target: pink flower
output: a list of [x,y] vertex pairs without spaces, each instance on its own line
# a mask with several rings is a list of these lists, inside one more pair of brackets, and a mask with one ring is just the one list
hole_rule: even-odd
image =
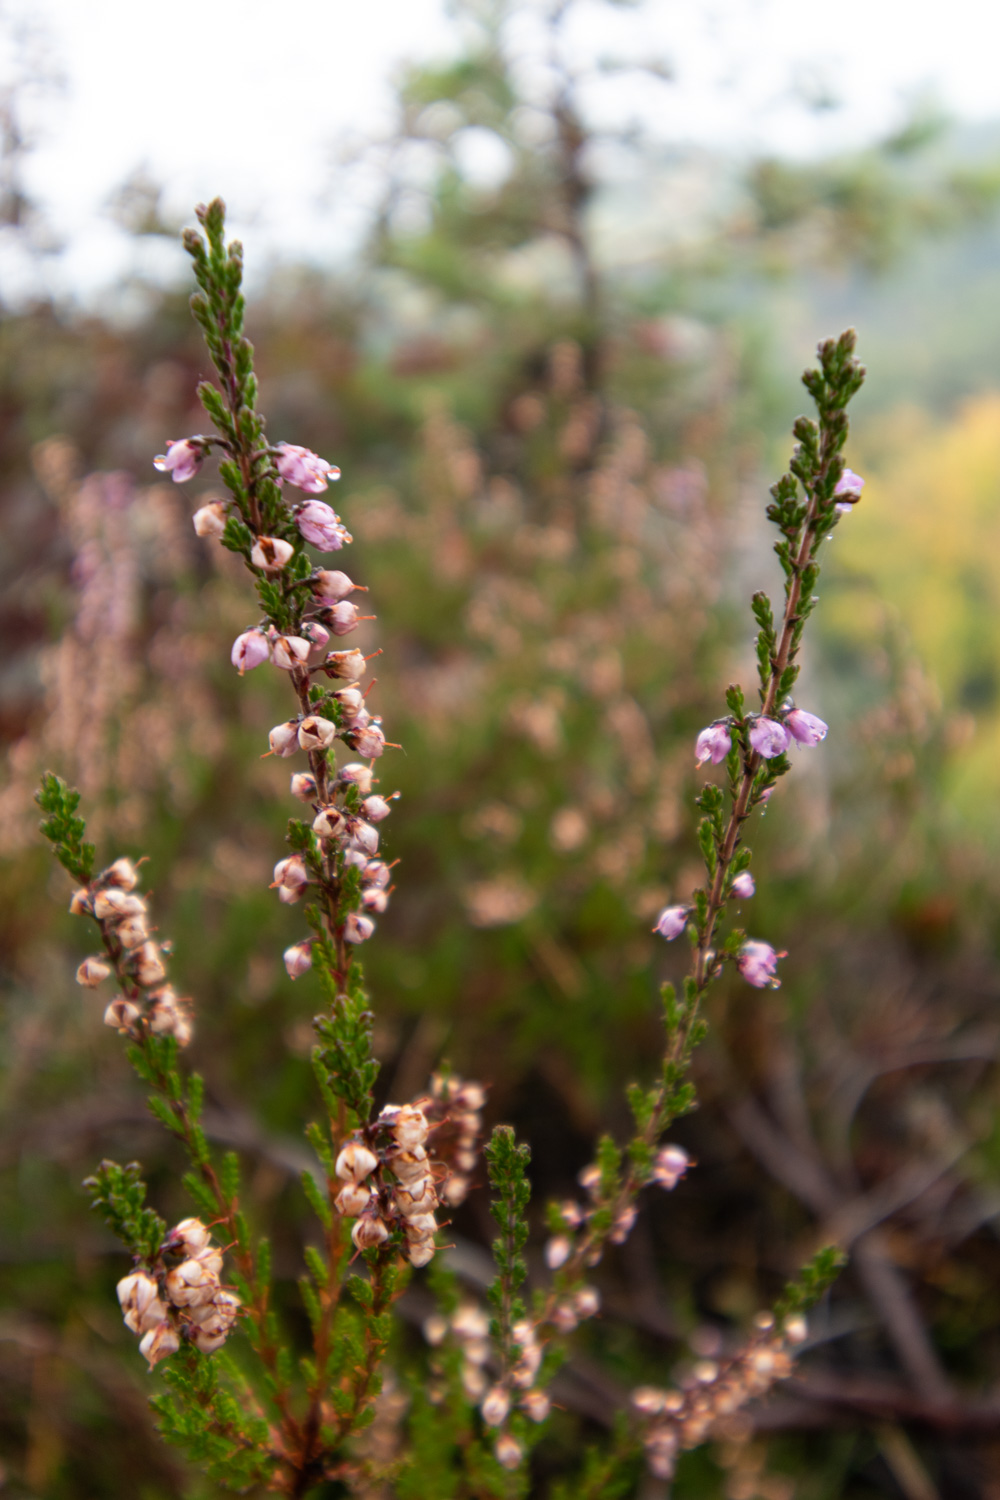
[[770,800],[773,794],[774,789],[773,785],[761,792],[756,802],[760,805],[766,805]]
[[290,978],[294,980],[309,970],[312,964],[311,948],[313,940],[306,940],[293,945],[286,949],[283,955],[285,966]]
[[653,931],[669,941],[676,939],[685,929],[687,923],[689,908],[681,905],[674,905],[663,909],[660,913]]
[[345,543],[350,543],[352,538],[332,508],[323,501],[311,500],[298,507],[295,512],[295,521],[303,537],[321,551],[339,551]]
[[383,733],[378,723],[374,721],[357,732],[352,732],[348,741],[352,749],[357,753],[367,759],[375,758],[382,755],[386,744]]
[[357,606],[346,599],[328,608],[324,613],[323,619],[329,624],[335,635],[340,636],[346,635],[356,628],[359,616]]
[[351,911],[347,916],[344,927],[344,937],[346,941],[356,944],[367,940],[374,931],[374,923],[367,917]]
[[739,899],[748,899],[755,894],[755,879],[749,871],[743,871],[733,879],[731,887],[731,894]]
[[840,479],[834,489],[834,496],[840,501],[835,507],[837,514],[848,514],[860,499],[866,481],[847,467],[845,468]]
[[778,721],[761,715],[751,724],[749,737],[752,748],[764,759],[774,758],[788,749],[789,737],[784,726]]
[[237,667],[241,675],[267,661],[270,655],[270,645],[266,636],[259,630],[253,629],[244,632],[236,638],[232,648],[231,656],[232,664]]
[[175,483],[185,482],[196,475],[202,464],[205,454],[204,447],[198,439],[186,439],[177,441],[168,440],[166,453],[155,457],[153,461],[155,467],[158,471],[171,474]]
[[737,958],[737,965],[741,974],[748,983],[759,988],[769,987],[774,988],[780,987],[780,982],[775,976],[777,960],[786,956],[785,952],[777,952],[767,943],[750,940],[744,944]]
[[696,764],[699,766],[709,759],[714,764],[719,764],[731,751],[731,739],[727,722],[720,721],[701,731],[696,742]]
[[795,709],[786,715],[784,723],[787,730],[798,743],[811,747],[818,744],[826,737],[828,730],[827,724],[816,716],[802,710]]
[[340,470],[303,446],[280,442],[277,446],[276,466],[282,479],[309,494],[319,494],[326,490],[328,482],[340,479]]
[[653,1180],[666,1190],[672,1190],[687,1171],[690,1161],[688,1154],[679,1146],[669,1145],[662,1148],[656,1156],[653,1167]]

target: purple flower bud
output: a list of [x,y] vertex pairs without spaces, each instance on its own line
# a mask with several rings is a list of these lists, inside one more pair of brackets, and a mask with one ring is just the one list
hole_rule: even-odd
[[305,940],[291,946],[285,950],[283,957],[286,969],[290,978],[294,980],[306,972],[312,966],[312,959],[311,952],[312,940]]
[[656,1156],[653,1167],[653,1180],[668,1191],[673,1189],[686,1172],[690,1164],[690,1159],[687,1153],[678,1146],[669,1145],[662,1148]]
[[319,570],[314,576],[311,586],[314,597],[321,604],[335,604],[344,599],[358,587],[346,574],[338,570]]
[[739,899],[748,899],[755,894],[755,879],[749,871],[743,871],[734,878],[731,885],[731,894]]
[[319,494],[326,490],[328,483],[340,478],[340,469],[328,463],[310,450],[299,445],[281,443],[277,445],[276,466],[282,479],[309,494]]
[[728,725],[724,720],[707,727],[699,734],[696,743],[696,765],[700,766],[710,759],[713,764],[718,764],[725,759],[731,749],[731,740]]
[[248,670],[252,670],[267,661],[270,655],[270,644],[267,638],[260,630],[251,629],[238,636],[233,645],[231,655],[232,664],[237,667],[241,676]]
[[282,539],[262,536],[258,538],[251,552],[251,561],[254,566],[264,571],[275,572],[284,568],[294,553],[293,545]]
[[774,786],[772,785],[761,792],[757,799],[758,805],[766,805],[770,800],[773,794]]
[[789,742],[788,732],[779,721],[760,715],[750,726],[749,737],[752,748],[764,759],[774,758],[787,750]]
[[269,733],[269,744],[271,752],[281,757],[287,757],[295,753],[299,747],[299,724],[297,720],[283,723],[274,727]]
[[273,660],[275,665],[285,670],[292,670],[307,663],[311,649],[310,642],[301,637],[293,636],[277,636],[273,646]]
[[835,507],[837,514],[848,514],[860,499],[865,484],[865,480],[848,468],[845,468],[840,479],[834,489],[834,496],[839,502]]
[[346,941],[356,944],[367,940],[375,930],[375,924],[367,917],[352,911],[346,916],[344,928],[344,937]]
[[775,976],[778,959],[787,956],[785,952],[777,952],[767,943],[751,940],[744,944],[737,958],[737,965],[741,974],[748,983],[759,988],[769,987],[776,988],[780,987],[780,981]]
[[295,520],[300,532],[305,539],[319,550],[326,552],[340,550],[345,543],[349,544],[353,539],[333,509],[323,501],[311,500],[296,508]]
[[184,482],[194,477],[200,468],[204,459],[205,449],[198,439],[168,440],[165,454],[156,456],[153,461],[155,467],[158,471],[171,474],[175,483]]
[[686,928],[690,908],[686,906],[677,905],[664,908],[660,913],[653,931],[669,941],[676,939]]
[[222,535],[225,529],[227,518],[226,506],[222,501],[217,500],[210,502],[196,511],[193,515],[192,520],[196,534],[200,537],[218,537]]
[[828,730],[827,724],[816,716],[800,709],[795,709],[786,715],[784,722],[787,730],[796,741],[803,745],[812,747],[820,743],[826,737]]
[[330,636],[328,630],[318,621],[312,620],[302,626],[302,637],[308,641],[310,646],[310,662],[319,662],[323,660]]

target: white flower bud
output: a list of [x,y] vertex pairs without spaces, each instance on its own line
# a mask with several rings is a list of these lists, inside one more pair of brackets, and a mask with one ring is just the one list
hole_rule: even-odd
[[167,1309],[160,1300],[156,1283],[147,1273],[136,1272],[118,1281],[117,1294],[126,1325],[133,1333],[140,1334],[148,1332],[167,1318]]
[[295,753],[299,747],[298,735],[299,729],[298,720],[290,721],[275,726],[269,733],[269,745],[271,752],[280,757],[287,757]]
[[505,1432],[499,1436],[495,1445],[495,1455],[501,1467],[509,1471],[513,1471],[519,1467],[524,1456],[524,1449],[520,1442],[510,1433]]
[[384,734],[379,724],[375,721],[351,734],[348,740],[355,752],[369,759],[379,758],[383,753],[386,745]]
[[391,868],[382,861],[374,860],[366,865],[363,875],[364,884],[383,889],[389,885],[391,878]]
[[283,958],[289,977],[294,980],[298,978],[312,966],[312,957],[311,952],[312,940],[305,940],[291,946],[284,951]]
[[486,1338],[467,1341],[464,1345],[463,1352],[465,1359],[474,1364],[484,1365],[488,1362],[490,1354],[490,1344]]
[[366,890],[362,893],[362,903],[365,910],[381,914],[385,912],[389,903],[389,896],[387,892],[381,889],[373,887]]
[[343,782],[356,785],[362,797],[367,796],[371,791],[374,774],[370,767],[360,763],[348,763],[339,770],[339,779]]
[[422,1239],[409,1241],[406,1250],[407,1257],[412,1265],[416,1268],[420,1268],[428,1264],[436,1252],[436,1248],[432,1236]]
[[221,1335],[223,1340],[236,1321],[241,1305],[240,1299],[236,1295],[220,1288],[215,1294],[211,1301],[189,1308],[188,1314],[192,1322],[208,1337],[215,1338]]
[[273,873],[274,877],[271,888],[278,888],[283,899],[297,900],[309,884],[309,874],[303,855],[295,854],[280,861],[275,865]]
[[[150,1028],[155,1034],[175,1036],[182,1047],[190,1037],[190,1032],[174,991],[168,986],[152,994],[147,1018]],[[186,1034],[186,1040],[182,1042],[181,1037]]]
[[483,1371],[478,1367],[466,1363],[463,1367],[461,1376],[463,1389],[468,1399],[474,1402],[481,1398],[487,1388],[487,1379]]
[[79,887],[72,895],[69,907],[70,913],[75,915],[90,914],[93,908],[90,890],[86,887]]
[[352,846],[364,853],[370,858],[376,854],[379,846],[379,835],[377,830],[369,824],[359,820],[354,820],[351,825],[351,838]]
[[166,1292],[171,1303],[178,1307],[198,1306],[211,1302],[218,1288],[218,1275],[205,1265],[202,1257],[187,1259],[168,1272],[166,1279]]
[[138,873],[136,867],[131,860],[121,857],[113,862],[102,874],[101,879],[104,884],[116,886],[127,891],[133,890],[138,882]]
[[530,1420],[539,1423],[547,1419],[551,1409],[551,1402],[547,1394],[540,1390],[528,1390],[521,1398],[520,1405]]
[[476,1165],[478,1157],[476,1152],[472,1150],[460,1149],[455,1153],[455,1164],[459,1171],[466,1173],[473,1171]]
[[399,1181],[408,1187],[426,1177],[428,1170],[426,1150],[420,1145],[411,1149],[395,1152],[390,1159],[389,1164]]
[[346,1182],[360,1183],[374,1171],[378,1165],[378,1159],[372,1151],[360,1141],[352,1140],[346,1143],[338,1155],[335,1166],[335,1171],[338,1178]]
[[149,933],[145,918],[141,915],[134,915],[126,918],[115,926],[115,933],[123,948],[127,950],[132,950],[142,945],[149,938]]
[[146,903],[142,898],[116,887],[97,891],[93,899],[93,914],[98,920],[105,921],[135,915],[142,915],[146,910]]
[[429,1129],[428,1121],[422,1110],[410,1105],[403,1105],[394,1119],[392,1128],[393,1134],[399,1146],[406,1150],[425,1144]]
[[482,1309],[472,1302],[463,1302],[452,1316],[452,1329],[460,1339],[483,1339],[489,1334],[489,1319]]
[[436,1348],[443,1342],[448,1330],[448,1320],[439,1314],[432,1314],[422,1323],[422,1330],[427,1343]]
[[506,1418],[510,1409],[510,1396],[504,1387],[500,1385],[494,1385],[482,1403],[481,1412],[484,1422],[490,1426],[499,1426]]
[[326,670],[330,675],[352,681],[361,678],[367,670],[367,663],[363,654],[357,649],[330,653],[326,659]]
[[318,602],[334,604],[345,598],[358,587],[350,579],[346,574],[338,570],[320,570],[314,575],[311,585],[312,591]]
[[378,795],[373,795],[366,798],[362,805],[366,818],[373,823],[377,823],[389,816],[391,809],[389,801]]
[[192,1341],[200,1352],[207,1355],[216,1352],[225,1344],[228,1334],[228,1330],[218,1331],[204,1327],[196,1327],[192,1337]]
[[808,1335],[808,1328],[805,1318],[800,1315],[794,1315],[785,1319],[783,1327],[784,1337],[790,1344],[797,1345],[803,1343]]
[[384,1242],[388,1237],[388,1231],[386,1226],[380,1218],[374,1215],[365,1215],[357,1220],[351,1232],[352,1241],[358,1249],[372,1248]]
[[574,1296],[574,1307],[582,1320],[596,1315],[600,1306],[600,1297],[598,1292],[595,1288],[584,1286]]
[[338,1210],[343,1216],[356,1217],[362,1213],[368,1204],[371,1196],[370,1190],[363,1185],[349,1181],[335,1198],[335,1204]]
[[146,1333],[139,1345],[140,1353],[147,1359],[151,1370],[161,1360],[170,1356],[180,1348],[180,1341],[177,1333],[170,1321],[164,1321]]
[[310,773],[294,773],[291,778],[290,790],[293,796],[304,803],[314,802],[318,795],[318,787],[315,779]]
[[345,830],[346,820],[340,809],[335,806],[323,808],[312,823],[313,830],[319,838],[336,838]]
[[311,643],[303,638],[294,636],[280,636],[273,642],[272,659],[275,665],[284,670],[292,670],[307,663],[311,649]]
[[432,1236],[437,1232],[438,1226],[433,1213],[421,1213],[413,1215],[406,1220],[405,1229],[407,1235],[417,1239]]
[[486,1099],[486,1092],[482,1085],[472,1082],[465,1082],[458,1090],[454,1097],[454,1102],[460,1107],[472,1114],[476,1114],[483,1109]]
[[545,1258],[547,1266],[552,1270],[559,1269],[568,1259],[571,1252],[571,1245],[569,1239],[565,1236],[560,1235],[552,1238],[547,1242],[545,1249]]
[[470,1187],[470,1182],[467,1177],[453,1173],[449,1177],[442,1190],[443,1199],[450,1207],[457,1207],[466,1200]]
[[343,852],[343,858],[345,869],[356,868],[363,872],[368,862],[367,857],[359,851],[348,847]]
[[193,514],[192,521],[197,535],[204,538],[221,536],[225,529],[227,517],[226,508],[222,501],[212,501],[200,508]]
[[259,537],[251,552],[251,562],[255,567],[268,572],[276,572],[285,567],[293,555],[294,549],[292,545],[282,539],[267,537]]
[[79,966],[76,972],[77,982],[84,987],[95,988],[112,974],[111,967],[100,957],[92,956],[85,959]]
[[364,710],[364,696],[357,684],[351,684],[345,687],[335,690],[333,696],[340,705],[348,719],[353,720]]
[[131,1002],[124,999],[116,999],[107,1006],[104,1015],[104,1024],[114,1028],[121,1034],[136,1038],[139,1034],[138,1024],[141,1014],[139,1008]]
[[299,728],[299,745],[304,750],[309,750],[329,747],[336,737],[336,726],[329,720],[315,715],[311,715],[303,720]]
[[367,917],[356,912],[352,912],[347,915],[344,925],[344,937],[346,941],[355,944],[365,941],[372,935],[375,929],[375,924]]
[[631,1399],[634,1407],[645,1415],[656,1415],[664,1411],[665,1397],[666,1393],[661,1389],[650,1386],[643,1386],[633,1390]]
[[568,1302],[561,1302],[555,1306],[552,1316],[552,1322],[561,1332],[570,1332],[575,1329],[579,1321],[573,1306]]
[[398,1209],[403,1216],[408,1218],[417,1215],[432,1212],[438,1205],[437,1195],[432,1177],[428,1174],[425,1178],[418,1179],[407,1187],[400,1186],[396,1189],[395,1198]]
[[183,1248],[187,1258],[196,1257],[209,1248],[211,1241],[211,1234],[201,1220],[195,1217],[190,1217],[181,1221],[169,1231],[164,1243],[165,1249]]

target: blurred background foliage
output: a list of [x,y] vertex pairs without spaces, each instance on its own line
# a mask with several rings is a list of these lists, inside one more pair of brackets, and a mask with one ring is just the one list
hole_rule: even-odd
[[[371,588],[364,649],[382,648],[375,698],[401,751],[385,756],[382,790],[403,792],[385,837],[400,889],[366,954],[386,1099],[412,1097],[442,1057],[491,1085],[491,1117],[514,1122],[532,1147],[535,1206],[569,1193],[600,1129],[624,1129],[623,1084],[647,1074],[659,1046],[656,989],[684,960],[649,934],[656,909],[700,880],[692,819],[694,734],[719,712],[727,681],[753,681],[748,592],[777,583],[763,516],[767,486],[785,465],[789,419],[805,404],[793,381],[817,338],[856,320],[871,371],[849,456],[869,487],[831,546],[799,701],[832,724],[824,750],[802,755],[759,829],[750,931],[790,951],[780,992],[720,984],[697,1071],[700,1109],[676,1131],[699,1165],[669,1199],[650,1200],[631,1239],[600,1270],[603,1311],[558,1379],[555,1429],[536,1454],[536,1493],[572,1492],[581,1439],[602,1436],[633,1383],[682,1375],[690,1360],[727,1347],[815,1243],[835,1236],[852,1252],[794,1382],[680,1469],[678,1497],[995,1497],[1000,1413],[998,922],[1000,396],[997,392],[998,142],[959,136],[925,109],[881,146],[819,165],[727,161],[600,133],[587,116],[585,77],[560,60],[561,4],[530,56],[509,41],[517,8],[498,1],[462,7],[466,53],[400,79],[396,129],[341,168],[377,173],[384,193],[362,261],[347,275],[283,266],[260,288],[249,315],[272,436],[311,445],[345,470],[337,501],[355,539],[348,570]],[[176,1159],[151,1120],[96,1000],[71,982],[82,939],[36,837],[31,792],[43,765],[80,785],[105,854],[146,854],[157,914],[199,1018],[191,1057],[207,1078],[210,1134],[247,1152],[253,1218],[273,1227],[289,1329],[299,1330],[293,1282],[311,1226],[295,1184],[311,1102],[309,980],[290,985],[279,955],[300,929],[267,889],[289,811],[285,769],[259,755],[266,729],[287,712],[281,681],[231,672],[228,643],[253,618],[232,558],[196,541],[187,517],[212,489],[151,484],[150,455],[200,425],[193,386],[206,367],[181,289],[131,287],[126,318],[41,303],[4,309],[0,338],[3,789],[0,931],[4,1001],[0,1369],[3,1494],[60,1500],[214,1494],[156,1442],[144,1403],[149,1384],[113,1302],[121,1251],[88,1217],[78,1183],[102,1155],[145,1162],[160,1212],[182,1214]],[[481,1289],[489,1224],[481,1192],[456,1214],[454,1263],[471,1290]],[[155,184],[133,179],[113,207],[136,236],[168,234]],[[420,1374],[426,1293],[408,1293],[400,1353]],[[400,1385],[379,1418],[388,1453],[408,1402]],[[15,129],[5,181],[19,194]],[[663,1493],[637,1470],[635,1495]]]

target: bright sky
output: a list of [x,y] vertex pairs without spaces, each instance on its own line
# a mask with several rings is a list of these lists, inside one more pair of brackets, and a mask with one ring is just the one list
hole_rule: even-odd
[[[0,0],[0,27],[8,33],[0,63],[0,84],[16,65],[8,34],[26,17],[47,39],[48,61],[63,75],[64,88],[41,93],[32,111],[38,138],[27,180],[68,249],[45,273],[52,288],[91,290],[120,276],[138,255],[106,216],[108,195],[138,167],[166,186],[168,207],[188,217],[192,203],[220,191],[229,202],[234,231],[253,234],[258,255],[342,254],[348,215],[323,206],[339,198],[332,162],[346,136],[385,128],[390,117],[391,76],[402,60],[445,55],[455,43],[443,0],[173,0],[165,4],[109,0]],[[948,6],[913,0],[649,0],[639,12],[611,12],[596,0],[582,0],[573,35],[580,58],[657,56],[672,60],[678,81],[668,87],[604,84],[595,95],[595,109],[618,121],[640,114],[663,138],[745,149],[761,145],[800,154],[861,142],[899,122],[908,99],[929,88],[951,113],[970,120],[1000,117],[996,59],[1000,49],[1000,9],[979,0],[949,0]],[[802,108],[802,94],[834,95],[842,107],[816,115]],[[22,272],[0,252],[0,272],[10,292]]]

